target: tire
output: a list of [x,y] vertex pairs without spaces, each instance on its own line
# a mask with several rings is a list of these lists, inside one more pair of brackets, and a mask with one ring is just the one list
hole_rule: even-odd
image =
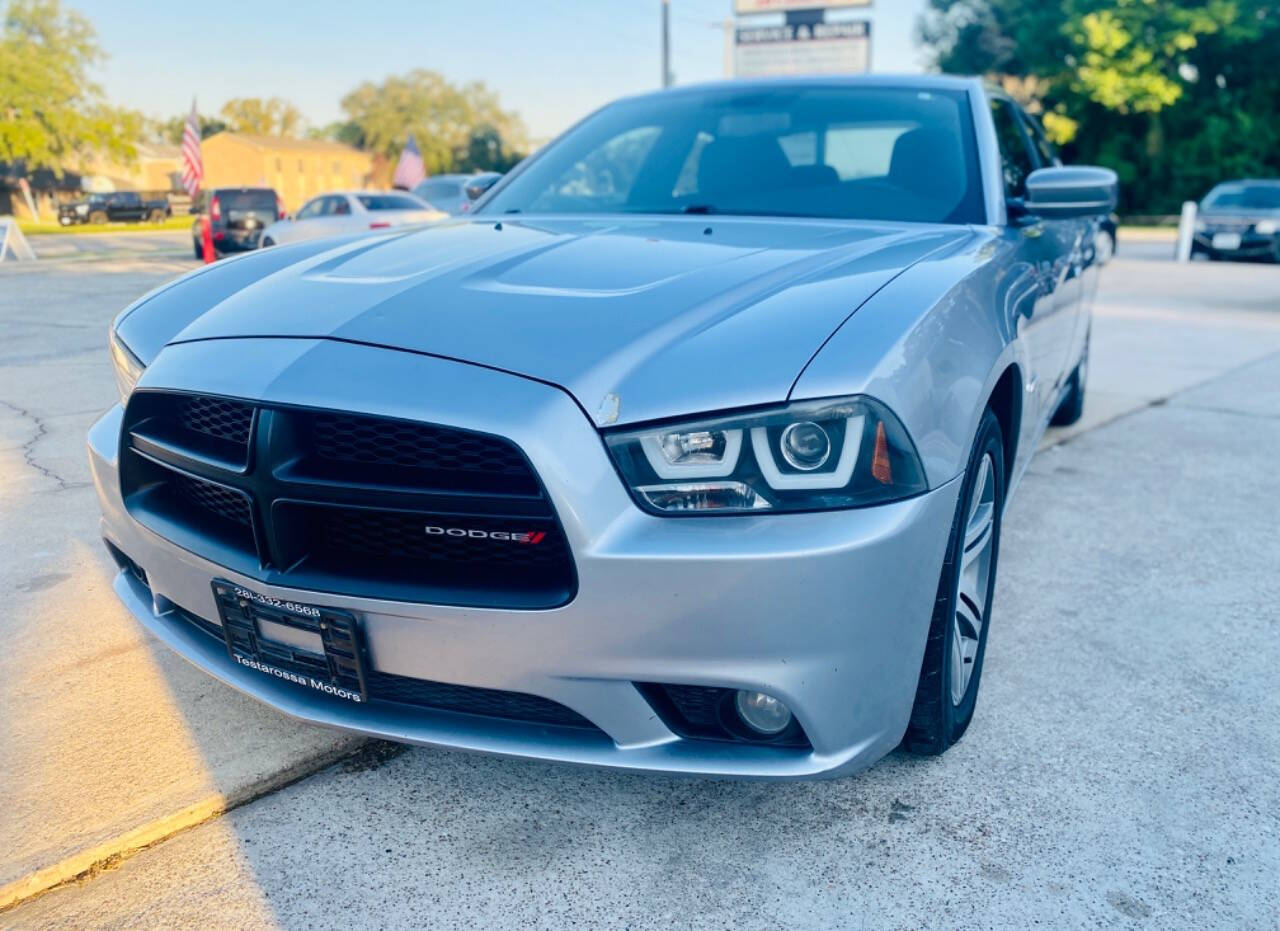
[[89,214],[88,220],[90,224],[100,225],[108,222],[108,217],[106,213],[102,211],[95,211]]
[[1069,380],[1069,389],[1050,420],[1051,426],[1069,426],[1079,421],[1082,417],[1087,386],[1089,339],[1087,335],[1083,352],[1079,361]]
[[193,239],[193,249],[194,257],[199,260],[203,260],[203,249],[200,241]]
[[261,243],[261,248],[267,248],[275,245],[275,242],[269,237],[265,237]]
[[[925,755],[940,755],[961,738],[972,720],[976,705],[988,635],[995,584],[1005,490],[1005,475],[1002,431],[996,415],[988,408],[983,414],[964,476],[943,564],[913,709],[901,746],[910,752]],[[972,608],[977,600],[982,602],[980,618]],[[979,600],[974,592],[985,589]],[[962,596],[962,586],[970,594]],[[974,541],[967,549],[966,539]]]
[[149,212],[148,221],[154,224],[158,224],[164,221],[165,217],[164,211],[158,209],[154,209]]

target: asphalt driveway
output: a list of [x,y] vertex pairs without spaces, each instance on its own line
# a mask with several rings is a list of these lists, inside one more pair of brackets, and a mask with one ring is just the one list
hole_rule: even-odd
[[[1280,269],[1118,261],[1106,270],[1094,327],[1093,389],[1081,428],[1050,436],[1009,509],[982,700],[967,738],[940,760],[893,756],[853,779],[804,784],[743,783],[645,777],[349,741],[254,706],[151,645],[111,599],[80,442],[85,428],[113,392],[103,341],[105,323],[129,295],[174,272],[166,264],[69,280],[67,271],[0,273],[0,581],[14,602],[0,629],[13,646],[0,656],[0,797],[10,800],[0,820],[1,887],[93,867],[88,876],[0,912],[0,926],[170,926],[200,922],[240,926],[869,927],[1085,925],[1276,927],[1280,922],[1280,580],[1280,505],[1273,475],[1280,456]],[[157,844],[120,860],[109,854],[137,848],[142,827]]]

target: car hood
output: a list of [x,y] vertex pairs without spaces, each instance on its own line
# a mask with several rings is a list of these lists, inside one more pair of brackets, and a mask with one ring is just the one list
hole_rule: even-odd
[[294,262],[278,258],[256,277],[229,267],[233,288],[212,273],[166,293],[165,305],[188,307],[167,340],[175,342],[242,337],[296,337],[337,339],[423,353],[478,364],[554,384],[570,392],[598,423],[631,422],[784,400],[803,367],[833,331],[872,294],[925,255],[972,235],[966,227],[705,217],[655,218],[476,218],[408,232],[322,245]]

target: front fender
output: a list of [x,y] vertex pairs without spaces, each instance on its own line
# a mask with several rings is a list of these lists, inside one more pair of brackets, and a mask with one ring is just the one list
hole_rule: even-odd
[[[927,257],[883,288],[838,329],[804,369],[792,389],[789,399],[796,400],[863,393],[883,401],[899,416],[916,444],[930,487],[939,487],[963,471],[982,411],[1002,374],[1012,365],[1028,372],[1026,345],[1018,338],[1011,294],[1021,280],[1010,248],[991,229],[977,228],[974,236],[955,248]],[[1019,461],[1029,453],[1019,448]]]

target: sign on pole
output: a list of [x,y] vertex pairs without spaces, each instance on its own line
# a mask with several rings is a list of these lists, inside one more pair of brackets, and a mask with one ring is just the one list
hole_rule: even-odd
[[820,8],[867,7],[871,6],[873,0],[735,0],[735,12],[740,15],[808,10]]
[[863,20],[838,22],[789,23],[780,25],[738,28],[736,32],[735,74],[739,77],[752,77],[793,74],[864,73],[870,68],[870,22]]

